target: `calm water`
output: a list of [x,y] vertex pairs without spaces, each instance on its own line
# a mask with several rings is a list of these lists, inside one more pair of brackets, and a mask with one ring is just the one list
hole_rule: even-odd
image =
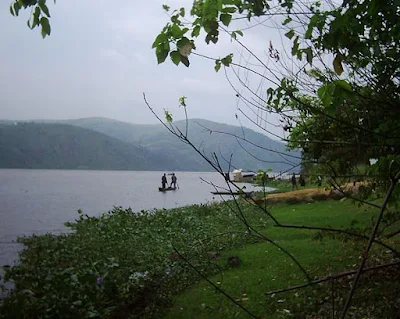
[[[0,170],[0,265],[13,263],[21,246],[13,242],[19,236],[37,234],[42,234],[47,232],[58,233],[65,231],[64,222],[73,220],[78,217],[77,210],[81,209],[85,214],[97,216],[103,212],[110,210],[115,206],[130,207],[135,211],[157,208],[171,208],[194,204],[199,204],[219,200],[219,197],[214,197],[210,192],[215,190],[213,186],[206,183],[202,179],[224,187],[224,181],[218,173],[183,172],[177,173],[179,190],[162,193],[158,191],[161,181],[162,172],[101,171],[34,170]],[[252,189],[251,185],[245,184],[248,191]]]

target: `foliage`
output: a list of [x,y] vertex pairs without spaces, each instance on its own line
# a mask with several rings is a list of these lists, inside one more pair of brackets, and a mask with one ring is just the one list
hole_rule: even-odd
[[[49,23],[50,13],[45,0],[15,0],[10,6],[10,13],[14,16],[18,16],[21,9],[31,9],[31,16],[29,20],[28,18],[27,24],[29,28],[33,29],[39,26],[41,27],[41,34],[43,38],[50,35],[51,31],[50,22]],[[53,2],[56,3],[56,0]]]
[[[209,257],[209,252],[216,252],[254,241],[252,237],[246,236],[245,227],[225,205],[210,204],[193,206],[170,210],[144,211],[137,213],[119,208],[98,217],[90,217],[80,212],[77,221],[68,225],[74,233],[56,236],[50,235],[26,237],[19,239],[28,248],[20,253],[20,264],[11,268],[6,268],[5,280],[14,280],[16,286],[0,307],[0,318],[96,318],[112,316],[142,318],[155,316],[162,306],[165,306],[171,296],[199,279],[173,250],[173,246],[177,248],[181,254],[188,258],[205,273],[214,273],[220,270]],[[249,220],[265,228],[267,219],[261,214],[248,209]]]
[[[288,123],[292,148],[302,147],[305,160],[311,159],[330,164],[339,173],[346,173],[360,163],[364,163],[370,158],[382,158],[390,154],[400,154],[399,144],[400,126],[398,121],[400,100],[399,77],[400,72],[398,59],[400,38],[398,19],[399,4],[393,0],[383,3],[376,0],[362,1],[346,0],[339,6],[323,6],[318,0],[303,6],[305,18],[299,22],[294,6],[299,5],[294,1],[279,1],[278,5],[288,17],[281,23],[290,30],[285,35],[293,42],[292,55],[299,60],[304,60],[310,65],[319,65],[306,71],[312,84],[316,86],[315,95],[303,94],[305,88],[296,80],[298,76],[282,76],[278,88],[268,88],[268,103],[264,104],[265,109],[281,113]],[[228,30],[234,20],[242,18],[244,14],[249,21],[259,16],[270,14],[271,1],[212,1],[200,0],[195,1],[190,11],[191,23],[181,13],[183,9],[171,11],[170,20],[157,38],[156,53],[167,57],[171,44],[183,41],[192,45],[195,50],[195,40],[204,34],[205,43],[217,44],[221,31],[230,34],[235,41],[241,32]],[[233,65],[233,54],[224,58],[215,60],[215,70]],[[332,68],[321,68],[320,59],[325,60],[330,54],[333,58]],[[286,111],[293,111],[297,116],[285,116]],[[297,30],[299,25],[304,28],[304,34]],[[173,32],[183,28],[186,32]],[[185,34],[192,30],[191,37]],[[279,56],[274,55],[278,61]]]

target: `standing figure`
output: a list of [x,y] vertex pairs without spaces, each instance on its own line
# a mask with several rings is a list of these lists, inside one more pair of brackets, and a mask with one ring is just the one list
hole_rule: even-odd
[[164,175],[163,175],[161,180],[162,184],[162,188],[165,189],[167,184],[167,180],[165,172]]
[[305,180],[302,174],[301,174],[299,178],[299,182],[300,186],[305,187]]
[[321,187],[322,183],[322,178],[319,174],[317,177],[317,186],[320,187]]
[[176,188],[177,178],[173,172],[172,174],[170,187]]
[[297,185],[295,173],[293,173],[291,178],[292,188],[292,192],[296,186],[296,189],[298,189],[298,186]]

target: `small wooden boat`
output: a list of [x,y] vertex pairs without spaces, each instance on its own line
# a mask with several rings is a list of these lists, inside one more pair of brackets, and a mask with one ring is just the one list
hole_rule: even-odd
[[171,187],[165,188],[159,187],[159,191],[165,192],[166,191],[176,190],[176,187]]
[[244,195],[246,197],[250,197],[253,193],[253,191],[249,192],[236,192],[222,191],[219,191],[215,192],[210,192],[214,195],[233,195],[237,196],[240,195]]

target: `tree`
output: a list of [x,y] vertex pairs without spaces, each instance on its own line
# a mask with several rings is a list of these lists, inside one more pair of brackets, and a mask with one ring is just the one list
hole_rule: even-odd
[[[397,184],[400,176],[400,124],[399,120],[400,92],[400,46],[399,17],[400,3],[394,0],[385,2],[374,0],[359,1],[353,0],[343,0],[340,5],[332,2],[281,0],[276,1],[258,0],[196,0],[191,8],[189,17],[184,7],[173,11],[164,4],[164,8],[170,15],[170,20],[155,39],[153,45],[158,63],[164,63],[168,57],[176,65],[190,66],[190,55],[203,56],[196,52],[196,45],[201,38],[209,45],[217,44],[223,35],[230,37],[247,57],[236,59],[232,53],[224,57],[203,57],[214,60],[214,71],[224,70],[238,98],[249,109],[239,109],[241,115],[251,119],[251,111],[255,117],[254,124],[270,133],[261,114],[271,112],[280,115],[283,129],[290,134],[279,136],[293,148],[301,148],[304,162],[318,168],[318,173],[327,174],[333,187],[344,193],[341,184],[345,179],[362,177],[368,179],[364,196],[347,195],[362,203],[379,207],[379,213],[368,236],[340,229],[318,229],[324,231],[340,233],[366,240],[366,246],[342,311],[341,318],[345,317],[372,244],[389,245],[382,240],[389,236],[380,225],[383,220],[398,226],[399,214],[395,210],[400,194]],[[246,19],[252,27],[263,27],[270,17],[274,17],[291,41],[291,52],[279,51],[271,41],[267,57],[261,56],[245,44],[245,31],[238,23]],[[39,13],[45,1],[23,1],[17,0],[12,7],[15,15],[21,7],[35,7],[32,27],[38,26]],[[187,133],[173,127],[172,115],[166,111],[166,128],[193,148]],[[374,190],[381,190],[385,196],[380,205],[366,201],[366,197]],[[215,169],[225,176],[216,154],[208,157],[199,150],[199,155],[204,157]],[[268,243],[272,241],[243,219],[249,231]],[[294,227],[280,223],[264,205],[263,209],[277,227]],[[369,159],[376,159],[376,163],[368,167]],[[262,90],[254,88],[265,82]],[[298,228],[317,229],[309,226],[302,226]],[[360,164],[366,165],[363,170],[359,169]],[[286,252],[296,263],[295,257]],[[249,77],[253,82],[253,86],[248,82]],[[186,101],[183,106],[186,114]],[[398,234],[397,228],[392,234]]]
[[[215,58],[215,71],[219,71],[221,66],[243,69],[273,83],[267,90],[267,100],[235,73],[242,88],[246,90],[250,98],[245,97],[236,88],[237,96],[246,102],[254,105],[254,97],[261,101],[254,106],[281,115],[286,130],[290,131],[289,146],[293,148],[302,147],[304,160],[312,161],[329,174],[333,186],[340,189],[340,182],[337,177],[354,177],[358,164],[368,165],[369,159],[374,158],[377,162],[361,174],[373,180],[367,186],[369,195],[379,185],[386,195],[370,236],[352,286],[343,307],[341,318],[345,317],[373,241],[379,233],[379,227],[388,203],[398,205],[399,193],[397,185],[400,175],[400,124],[399,120],[400,92],[400,46],[399,17],[400,3],[391,1],[384,4],[375,0],[363,1],[345,0],[337,6],[330,2],[324,6],[318,0],[308,5],[295,1],[201,1],[195,1],[191,10],[192,21],[187,23],[184,8],[172,11],[170,21],[156,38],[153,45],[159,63],[164,62],[169,54],[172,61],[177,65],[182,62],[189,67],[188,54],[196,48],[196,40],[203,30],[206,44],[217,43],[222,32],[228,34],[251,58],[245,64],[235,63],[232,54],[222,58]],[[296,70],[281,75],[238,39],[244,32],[228,30],[233,21],[246,17],[250,22],[260,16],[286,14],[286,19],[281,23],[289,28],[285,36],[293,41],[291,54],[301,62]],[[269,50],[270,57],[278,64],[282,56],[271,44]],[[273,3],[280,8],[280,12],[272,12]],[[254,62],[264,68],[264,72],[258,72]],[[332,62],[331,68],[326,63],[330,58]]]

